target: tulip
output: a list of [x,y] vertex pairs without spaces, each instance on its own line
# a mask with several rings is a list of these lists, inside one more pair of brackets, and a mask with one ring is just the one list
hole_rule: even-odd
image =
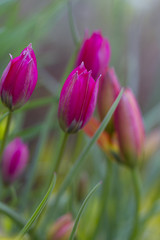
[[75,133],[82,128],[88,122],[94,111],[96,105],[99,83],[99,77],[96,82],[91,76],[91,71],[88,72],[85,67],[83,63],[79,66],[79,67],[75,68],[70,74],[66,80],[61,91],[59,103],[58,114],[59,123],[62,129],[66,132],[71,133]]
[[27,145],[22,142],[20,138],[17,138],[8,144],[3,153],[2,160],[2,175],[4,183],[9,184],[13,183],[23,172],[25,169],[28,162],[29,156],[29,151]]
[[29,46],[25,48],[19,56],[13,59],[14,58],[10,55],[11,59],[8,65],[4,71],[1,79],[0,86],[0,91],[1,99],[4,105],[6,106],[12,111],[20,107],[26,103],[32,94],[32,93],[35,88],[37,81],[38,75],[36,58],[31,44]]
[[48,240],[68,240],[70,235],[71,234],[74,223],[72,219],[72,218],[71,214],[67,213],[69,214],[66,214],[58,219],[52,227],[50,228],[48,236]]
[[101,35],[100,31],[95,31],[89,39],[87,36],[84,40],[78,55],[76,65],[77,67],[83,61],[88,71],[91,70],[92,70],[92,76],[94,79],[98,77],[98,75],[103,73],[108,65],[110,58],[111,52],[110,48],[109,41]]
[[137,164],[137,160],[141,158],[143,150],[144,140],[145,137],[143,121],[142,118],[138,104],[131,90],[126,88],[117,108],[114,115],[116,132],[117,132],[118,140],[120,148],[124,163],[130,166],[131,167],[135,166]]
[[[103,120],[107,112],[108,112],[112,105],[114,101],[118,95],[120,91],[120,84],[114,70],[114,68],[107,68],[107,70],[100,80],[99,86],[98,99],[97,98],[98,111],[100,118],[100,120]],[[111,119],[106,129],[108,133],[112,134],[114,132],[113,119]]]

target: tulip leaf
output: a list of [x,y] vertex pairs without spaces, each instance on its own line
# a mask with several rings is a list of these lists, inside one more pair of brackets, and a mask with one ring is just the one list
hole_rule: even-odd
[[151,109],[144,117],[144,121],[146,129],[148,132],[155,126],[160,123],[160,103],[159,103]]
[[7,117],[9,114],[9,112],[7,112],[3,114],[0,118],[0,122],[4,120],[6,116]]
[[37,167],[38,161],[41,155],[47,139],[48,135],[50,131],[50,128],[53,123],[53,117],[55,113],[55,105],[51,106],[48,112],[45,120],[41,129],[41,133],[37,144],[36,147],[31,164],[30,165],[27,174],[27,180],[25,185],[24,186],[21,198],[21,209],[23,209],[27,203],[27,202],[29,195],[30,190],[32,186],[34,180],[35,174]]
[[20,232],[17,238],[15,239],[18,240],[22,239],[22,238],[29,230],[32,225],[36,220],[39,216],[46,205],[50,195],[51,195],[52,192],[56,182],[56,176],[54,173],[54,176],[52,180],[48,190],[46,194],[40,203],[31,217],[23,228]]
[[103,182],[101,182],[97,184],[89,193],[82,204],[76,217],[76,218],[71,234],[69,240],[73,240],[77,229],[78,225],[84,209],[89,200],[94,193],[101,184]]
[[21,227],[22,227],[24,226],[26,222],[25,219],[24,219],[16,212],[10,208],[5,204],[1,202],[0,203],[0,213],[2,213],[9,217],[10,218],[15,222]]
[[34,100],[31,101],[26,104],[21,108],[16,111],[16,112],[27,111],[31,109],[37,108],[40,107],[47,105],[51,103],[54,104],[52,103],[57,103],[58,101],[58,97],[57,100],[55,96],[54,98],[53,96],[51,97],[45,97]]

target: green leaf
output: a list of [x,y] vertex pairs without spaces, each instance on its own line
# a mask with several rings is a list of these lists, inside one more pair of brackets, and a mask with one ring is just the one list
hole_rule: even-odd
[[37,167],[38,161],[41,155],[47,139],[48,135],[50,131],[50,126],[52,125],[53,121],[53,117],[55,113],[55,105],[51,106],[47,114],[46,118],[42,127],[40,136],[34,153],[33,158],[28,170],[27,179],[26,183],[24,186],[22,194],[21,203],[21,208],[22,210],[25,206],[27,202],[30,190],[32,186],[34,180]]
[[97,184],[89,193],[85,199],[81,206],[81,208],[80,208],[75,221],[71,234],[69,240],[73,240],[77,229],[78,225],[84,209],[89,200],[94,193],[101,184],[101,182]]
[[146,129],[148,132],[155,126],[160,123],[160,103],[159,103],[149,111],[144,117],[144,121]]
[[0,118],[0,122],[4,120],[6,116],[7,117],[9,114],[9,112],[7,112],[3,114]]
[[3,203],[1,201],[0,204],[0,212],[4,214],[10,218],[21,227],[22,227],[24,226],[26,222],[25,219],[24,219],[16,212]]
[[50,195],[52,192],[56,182],[56,176],[54,173],[54,176],[47,192],[43,199],[40,203],[31,217],[21,231],[16,239],[17,240],[23,239],[22,238],[29,230],[32,225],[36,220],[39,216],[46,205]]
[[27,111],[31,109],[32,109],[44,106],[52,103],[53,104],[58,102],[58,98],[57,100],[55,96],[54,98],[53,96],[51,97],[45,97],[34,100],[31,101],[26,104],[21,108],[17,110],[16,111],[16,112]]
[[17,136],[22,138],[23,140],[27,140],[31,139],[36,136],[40,133],[43,127],[43,124],[39,123],[41,124],[37,124],[31,127],[23,129],[23,130],[16,132],[15,133],[10,135],[9,138],[11,140],[17,137]]
[[12,3],[17,2],[17,0],[1,0],[0,3],[0,7],[2,7],[4,5]]
[[142,225],[146,224],[148,220],[149,220],[156,215],[160,214],[160,200],[159,199],[155,202],[154,202],[150,210],[142,217],[141,221]]

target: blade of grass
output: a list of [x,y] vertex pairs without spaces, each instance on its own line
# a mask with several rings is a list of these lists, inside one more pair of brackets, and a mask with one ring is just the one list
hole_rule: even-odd
[[3,114],[0,118],[0,122],[4,120],[9,114],[9,112],[7,112]]
[[78,45],[79,41],[79,37],[78,30],[77,30],[73,15],[72,8],[72,4],[71,0],[68,0],[68,15],[70,28],[72,36],[73,41],[76,47]]
[[103,182],[101,182],[97,184],[89,193],[82,204],[80,209],[79,210],[78,214],[77,214],[76,218],[71,234],[69,238],[69,240],[73,240],[78,226],[79,222],[85,207],[91,197],[97,189],[101,184]]
[[21,108],[16,111],[16,112],[27,111],[31,109],[32,109],[44,106],[52,103],[53,104],[58,102],[58,98],[57,100],[55,96],[54,98],[53,96],[51,97],[45,97],[34,100],[31,101],[26,104]]
[[36,127],[35,125],[22,130],[10,135],[9,138],[9,140],[11,140],[18,136],[19,137],[20,137],[24,140],[34,139],[32,138],[36,136],[41,132],[41,131],[43,127],[43,125],[41,122],[40,124],[36,124]]
[[44,147],[50,130],[50,126],[52,125],[53,121],[53,117],[55,113],[55,105],[51,106],[49,110],[45,120],[43,124],[43,126],[41,130],[41,134],[38,141],[34,154],[32,161],[29,167],[28,172],[26,183],[23,189],[21,199],[21,211],[26,206],[30,191],[34,180],[37,167],[38,161],[42,153]]
[[46,205],[50,195],[51,195],[52,192],[56,182],[56,176],[54,173],[54,176],[52,180],[48,190],[46,194],[40,203],[31,217],[23,228],[20,232],[17,238],[15,239],[18,240],[22,239],[23,236],[28,232],[32,225],[34,223],[41,213]]
[[160,103],[159,103],[149,111],[144,117],[144,121],[146,129],[148,132],[155,126],[160,123]]
[[5,57],[6,53],[6,52],[10,52],[11,49],[19,49],[19,50],[24,48],[24,43],[27,43],[32,42],[36,47],[37,43],[37,40],[43,36],[45,36],[46,31],[50,30],[49,29],[49,28],[53,28],[53,23],[57,22],[52,19],[57,17],[60,11],[65,5],[67,2],[67,0],[56,0],[58,1],[53,1],[49,4],[43,9],[41,9],[34,14],[29,16],[28,19],[25,19],[16,24],[15,26],[10,29],[5,29],[5,30],[1,35],[1,45],[0,58]]
[[22,218],[19,214],[10,208],[5,204],[1,202],[0,203],[0,212],[4,214],[14,221],[18,226],[23,227],[25,225],[26,221],[26,220]]

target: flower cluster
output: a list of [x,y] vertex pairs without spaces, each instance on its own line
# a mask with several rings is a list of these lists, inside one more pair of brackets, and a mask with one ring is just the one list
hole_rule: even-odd
[[[91,136],[97,129],[116,99],[120,92],[121,86],[114,69],[109,66],[111,51],[109,41],[103,37],[100,31],[96,31],[90,36],[86,36],[81,46],[75,62],[75,67],[67,78],[61,90],[58,109],[58,119],[61,129],[66,133],[76,133],[83,128],[86,133]],[[121,99],[108,125],[98,140],[98,144],[109,156],[130,167],[134,167],[143,154],[145,134],[143,122],[139,106],[131,89],[125,88]],[[0,94],[2,102],[9,110],[9,114],[22,106],[28,101],[36,86],[38,75],[37,64],[35,55],[31,44],[26,47],[18,57],[14,58],[10,55],[11,59],[2,76],[0,84]],[[1,145],[0,153],[2,160],[2,177],[6,187],[11,184],[19,178],[25,170],[29,160],[29,150],[27,145],[19,138],[14,138],[5,148],[5,141]],[[66,214],[57,220],[50,228],[48,236],[48,240],[68,240],[74,226],[74,222],[71,214]],[[82,181],[79,190],[79,198],[82,198],[85,187],[86,181]],[[92,117],[97,104],[100,121]],[[59,155],[55,168],[57,173],[56,168],[60,162],[63,151]],[[9,119],[5,134],[4,139],[6,139],[9,123]],[[62,143],[62,150],[64,150],[64,146]]]
[[[98,107],[98,113],[102,121],[106,114],[108,112],[114,101],[120,92],[121,87],[114,69],[109,67],[109,63],[111,52],[109,42],[106,38],[103,37],[99,31],[94,32],[90,38],[87,36],[84,40],[78,54],[76,64],[77,67],[73,70],[65,82],[61,92],[59,104],[58,115],[60,126],[65,132],[74,133],[85,126],[91,117],[94,111],[97,101]],[[144,141],[144,128],[142,118],[137,101],[131,90],[126,88],[124,91],[122,98],[106,129],[110,139],[115,145],[115,134],[117,139],[116,141],[120,152],[118,158],[123,163],[130,166],[134,166],[136,164],[136,160],[142,156]],[[94,80],[98,77],[98,80]]]

